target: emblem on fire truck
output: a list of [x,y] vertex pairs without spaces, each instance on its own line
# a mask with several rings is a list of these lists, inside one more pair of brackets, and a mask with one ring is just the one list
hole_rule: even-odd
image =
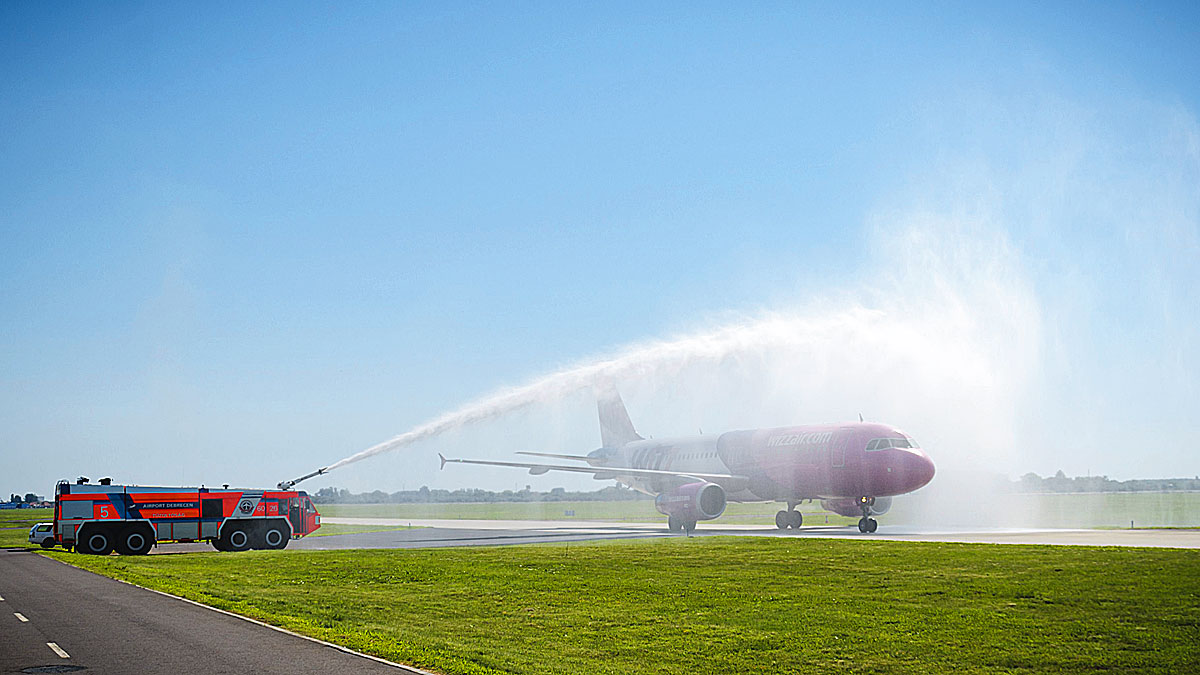
[[247,514],[251,513],[254,509],[254,503],[250,500],[246,499],[241,501],[238,508],[242,513]]

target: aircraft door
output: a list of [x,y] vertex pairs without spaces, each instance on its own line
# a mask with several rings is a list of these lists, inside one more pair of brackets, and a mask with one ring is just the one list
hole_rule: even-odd
[[829,455],[831,468],[843,468],[845,465],[845,448],[844,444],[838,443],[831,447]]

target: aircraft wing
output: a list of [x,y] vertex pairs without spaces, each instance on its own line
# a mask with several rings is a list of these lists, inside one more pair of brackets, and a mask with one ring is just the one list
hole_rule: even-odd
[[559,465],[483,460],[459,459],[449,459],[439,453],[442,468],[448,463],[459,463],[524,468],[532,475],[541,475],[551,471],[562,471],[593,474],[593,478],[600,480],[615,480],[625,476],[640,478],[674,478],[684,480],[715,482],[728,490],[737,490],[744,487],[749,478],[743,475],[681,472],[665,470],[640,469],[628,467],[604,467],[569,465]]
[[580,455],[562,454],[522,451],[518,451],[516,454],[532,456],[546,457],[560,459],[587,461],[593,458],[586,455]]

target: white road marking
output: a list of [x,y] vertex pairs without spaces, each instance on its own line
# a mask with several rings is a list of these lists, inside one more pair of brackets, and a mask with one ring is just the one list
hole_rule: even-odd
[[22,614],[18,612],[14,612],[14,615],[22,622],[28,622],[29,620]]
[[69,654],[55,643],[53,642],[48,642],[47,645],[60,657],[65,659],[70,658]]

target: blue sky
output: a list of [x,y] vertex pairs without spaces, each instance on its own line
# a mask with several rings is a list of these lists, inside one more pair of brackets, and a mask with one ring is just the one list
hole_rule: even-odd
[[[267,483],[328,463],[496,389],[635,342],[702,329],[728,315],[794,308],[869,284],[879,269],[879,234],[897,211],[954,213],[985,200],[989,230],[1003,233],[1045,324],[1033,370],[1044,374],[1016,398],[1019,409],[1076,415],[1064,402],[1090,396],[1081,424],[1153,421],[1155,445],[1181,443],[1195,431],[1196,322],[1197,163],[1194,138],[1200,93],[1200,20],[1193,4],[915,4],[896,7],[793,4],[624,4],[270,3],[213,5],[5,3],[0,15],[0,372],[0,451],[8,468],[2,491],[49,490],[56,478],[99,472],[149,482]],[[1021,455],[1012,472],[1062,468],[1126,476],[1197,473],[1195,452],[1166,453],[1146,467],[1117,452],[1091,461],[1050,441],[1040,455]],[[1124,256],[1140,250],[1166,251],[1163,263],[1130,268]],[[1043,419],[1016,435],[1028,447],[1056,426]],[[1144,203],[1163,210],[1141,222],[1135,215]],[[1097,394],[1115,378],[1120,392]]]

